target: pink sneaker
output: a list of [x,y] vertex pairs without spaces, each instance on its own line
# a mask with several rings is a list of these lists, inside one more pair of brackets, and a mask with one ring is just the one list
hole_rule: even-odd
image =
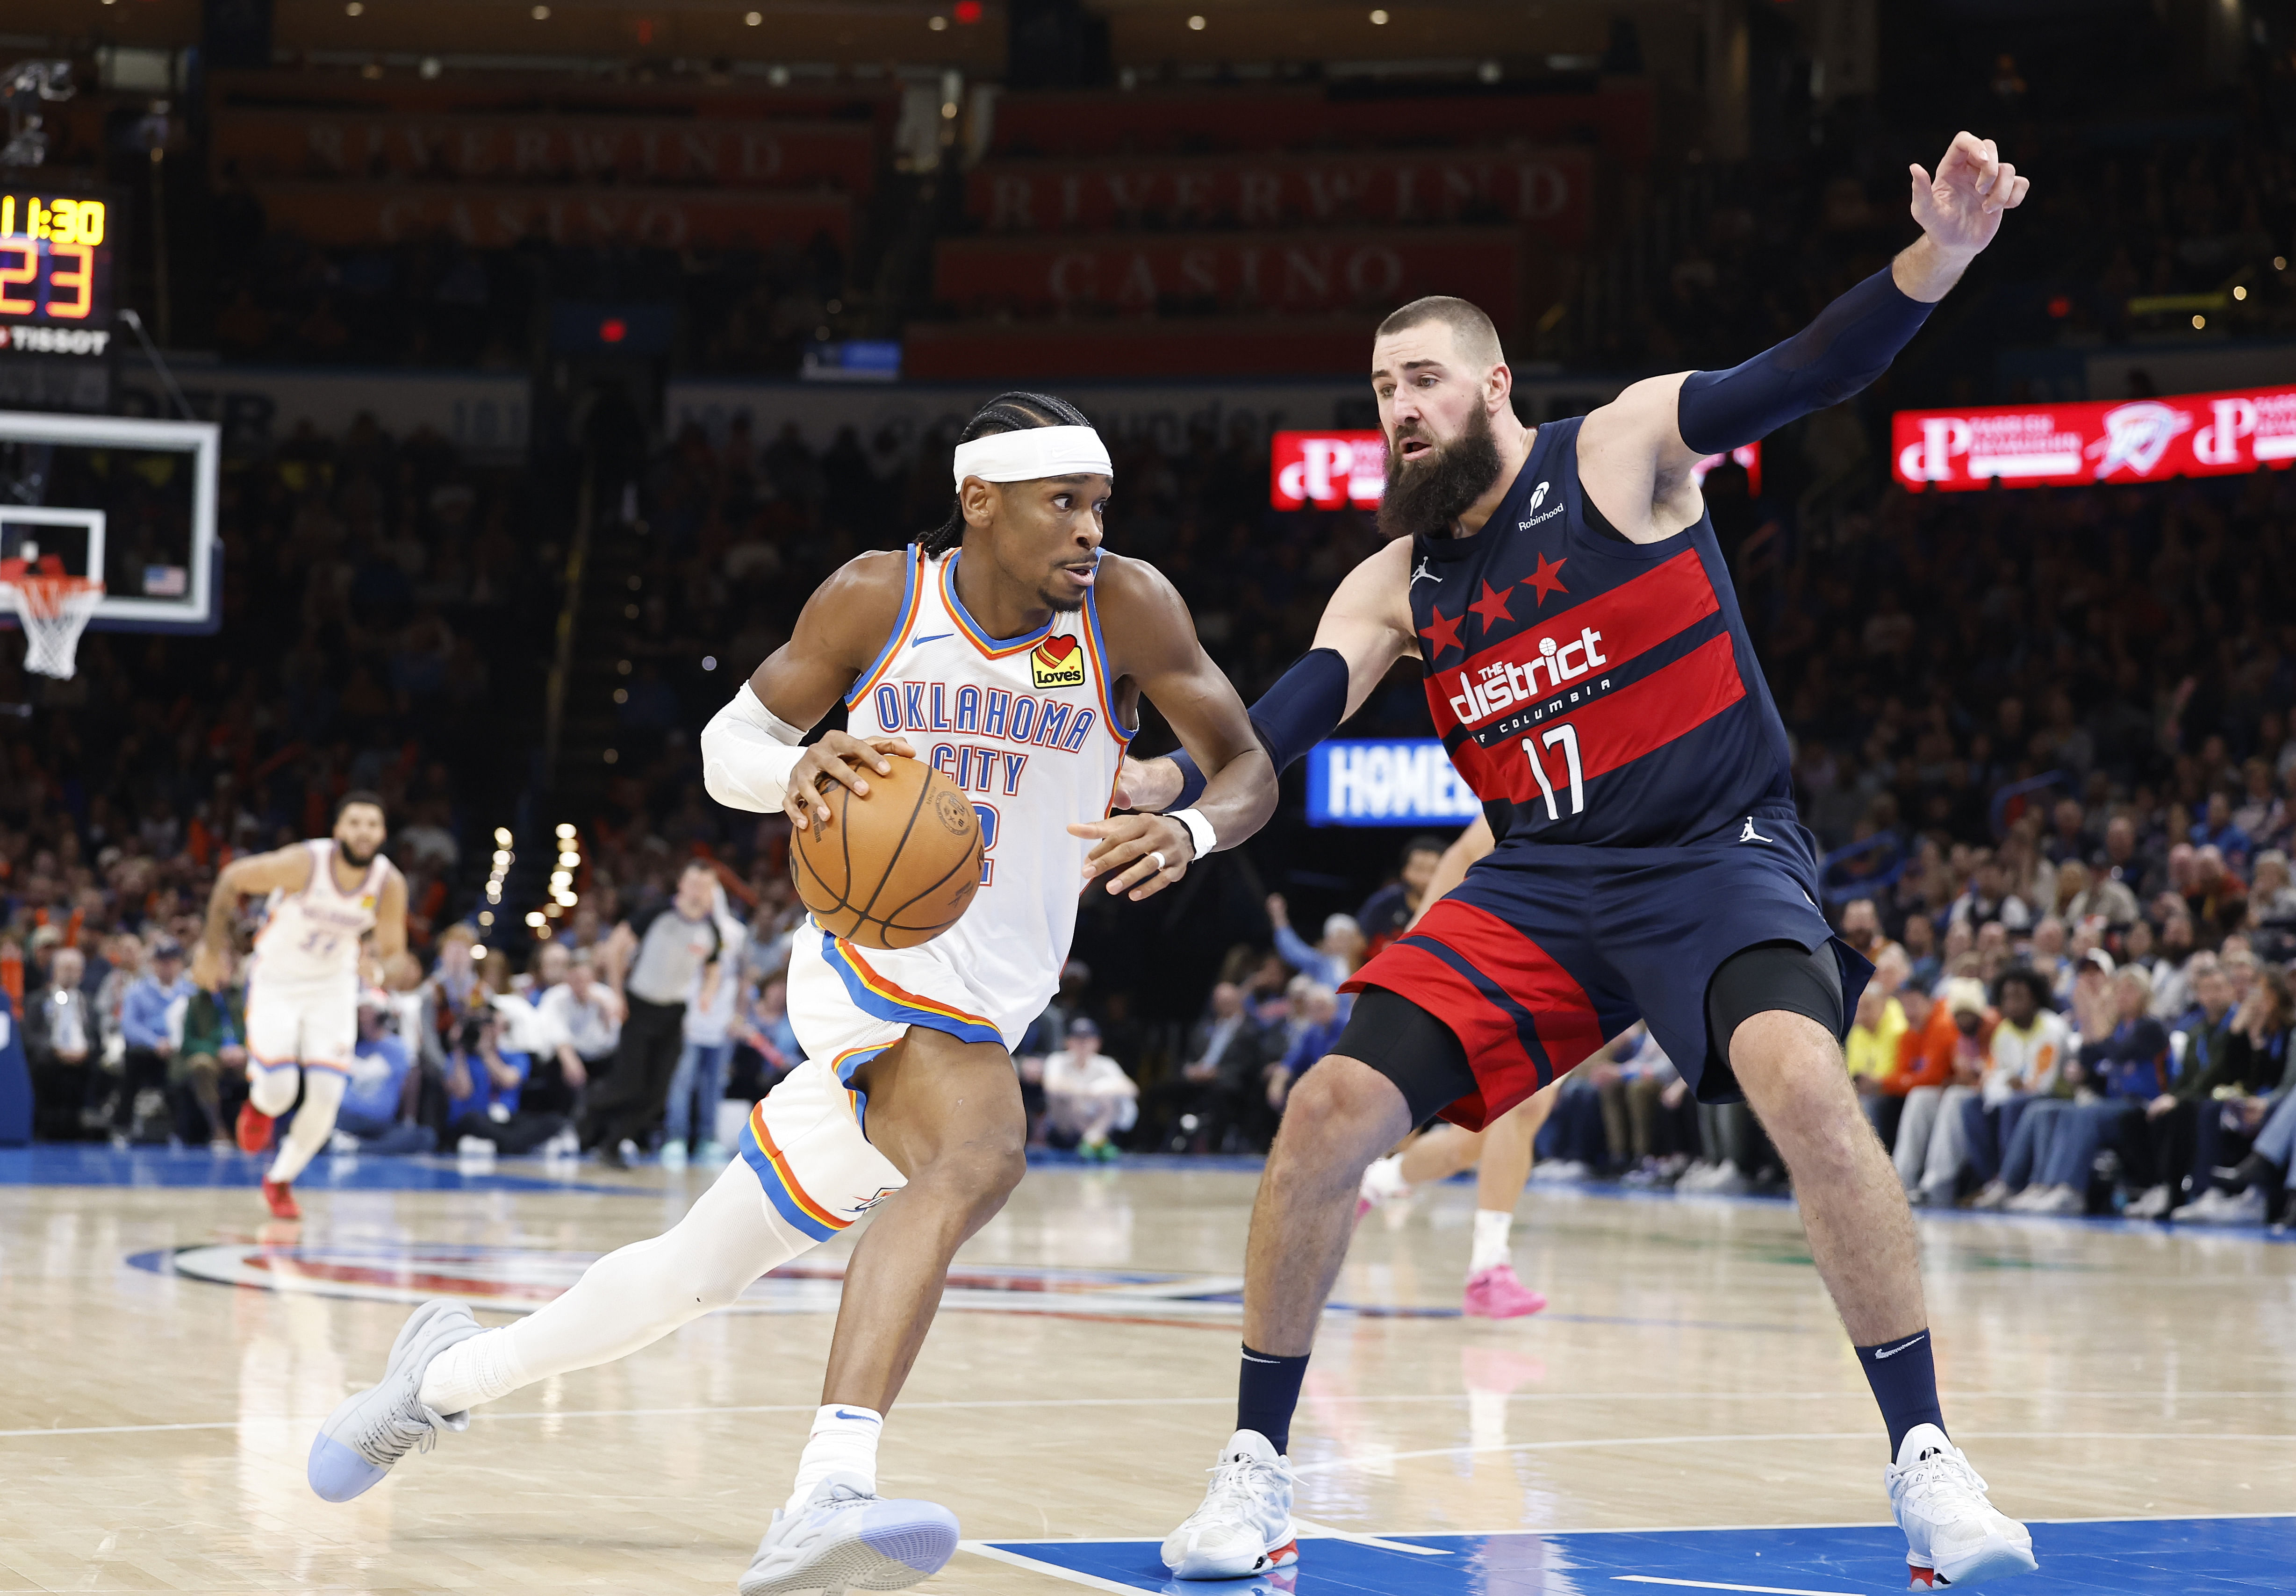
[[1549,1305],[1546,1297],[1522,1285],[1511,1265],[1502,1264],[1471,1276],[1464,1290],[1464,1311],[1467,1316],[1505,1319],[1535,1314]]

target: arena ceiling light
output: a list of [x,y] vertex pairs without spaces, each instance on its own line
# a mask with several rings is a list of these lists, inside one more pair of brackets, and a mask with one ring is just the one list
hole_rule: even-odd
[[1187,20],[1186,25],[1191,31],[1203,31],[1207,25],[1206,18],[1201,14],[1191,14]]

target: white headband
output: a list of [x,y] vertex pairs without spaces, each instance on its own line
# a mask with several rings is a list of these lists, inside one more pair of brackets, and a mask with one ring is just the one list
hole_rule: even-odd
[[1078,474],[1113,475],[1112,463],[1097,430],[1088,426],[1055,426],[995,433],[956,446],[954,455],[954,479],[959,487],[968,476],[996,483],[1023,481]]

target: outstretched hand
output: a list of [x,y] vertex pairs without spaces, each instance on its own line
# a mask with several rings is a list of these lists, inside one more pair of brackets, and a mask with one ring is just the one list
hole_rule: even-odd
[[1987,247],[1998,231],[2002,213],[2021,204],[2030,189],[2030,180],[2017,174],[2013,166],[1999,160],[1995,142],[1964,132],[1957,133],[1939,163],[1934,178],[1917,162],[1910,166],[1912,216],[1935,244],[1954,256],[1971,257]]
[[1136,903],[1181,880],[1193,856],[1193,838],[1183,823],[1162,814],[1117,814],[1099,822],[1073,823],[1066,827],[1070,835],[1096,841],[1083,868],[1086,882],[1114,872],[1105,889],[1111,894],[1125,893]]

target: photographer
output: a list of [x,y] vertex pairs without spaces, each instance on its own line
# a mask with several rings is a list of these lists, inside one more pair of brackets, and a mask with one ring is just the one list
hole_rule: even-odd
[[533,1150],[565,1127],[567,1120],[559,1114],[520,1112],[520,1095],[531,1067],[529,1054],[502,1050],[500,1019],[490,1011],[461,1021],[447,1063],[447,1142],[462,1151],[469,1142],[486,1142],[493,1150],[515,1156]]

